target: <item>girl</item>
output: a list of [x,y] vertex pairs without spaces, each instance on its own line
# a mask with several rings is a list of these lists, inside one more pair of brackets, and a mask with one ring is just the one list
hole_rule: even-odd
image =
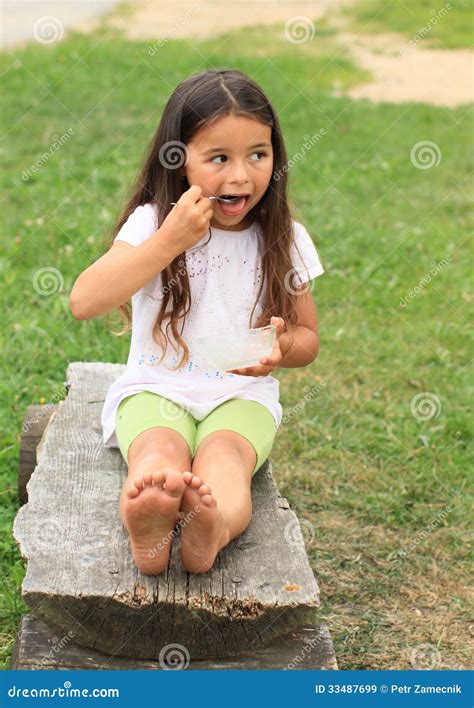
[[[307,229],[291,218],[287,197],[287,157],[278,119],[268,98],[253,80],[237,70],[209,70],[185,79],[171,95],[130,199],[118,223],[109,251],[79,276],[70,295],[70,307],[76,319],[96,318],[116,308],[132,323],[131,347],[125,372],[109,387],[102,413],[104,445],[119,448],[129,468],[120,499],[120,516],[129,534],[134,561],[143,574],[158,574],[167,567],[174,527],[181,515],[181,559],[188,572],[201,573],[210,570],[220,549],[245,530],[251,519],[251,479],[268,457],[282,416],[278,380],[270,375],[279,367],[303,367],[317,358],[319,343],[316,309],[308,286],[301,286],[324,272]],[[276,325],[276,340],[271,354],[252,368],[224,371],[210,367],[199,353],[198,337],[212,336],[229,340],[250,328],[271,324]],[[237,197],[230,205],[216,198],[225,195]]]

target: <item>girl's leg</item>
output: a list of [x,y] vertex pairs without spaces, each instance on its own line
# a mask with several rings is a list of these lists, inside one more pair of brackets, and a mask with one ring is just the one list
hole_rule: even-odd
[[187,484],[183,496],[181,507],[185,513],[182,534],[181,556],[183,564],[189,572],[198,573],[207,572],[212,566],[219,550],[244,531],[250,522],[252,512],[251,489],[251,481],[256,462],[256,452],[251,443],[241,434],[228,430],[220,430],[208,435],[200,444],[196,452],[192,466],[192,471],[183,475]]
[[128,477],[123,486],[120,502],[120,515],[125,527],[129,533],[133,558],[140,571],[148,575],[154,575],[163,571],[167,566],[171,549],[172,533],[176,523],[184,489],[186,485],[182,473],[191,469],[191,455],[188,445],[182,435],[173,429],[164,427],[154,427],[141,432],[132,442],[128,451]]

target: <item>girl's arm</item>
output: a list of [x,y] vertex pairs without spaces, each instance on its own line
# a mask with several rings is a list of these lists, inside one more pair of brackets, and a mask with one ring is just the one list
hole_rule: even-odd
[[123,304],[144,285],[156,276],[180,254],[193,246],[207,233],[213,213],[211,200],[202,196],[202,188],[194,184],[182,196],[155,233],[136,246],[117,240],[106,254],[84,271],[77,279],[71,292],[69,302],[72,313],[78,319],[91,319],[99,317]]
[[314,361],[319,352],[319,335],[305,326],[300,325],[283,333],[280,338],[280,343],[282,354],[282,359],[278,367],[288,368],[303,367]]
[[316,306],[310,290],[306,284],[306,290],[296,298],[296,308],[300,324],[296,327],[290,328],[280,336],[280,344],[282,355],[282,359],[278,367],[288,368],[302,367],[307,365],[317,358],[319,351],[319,331]]
[[138,246],[134,246],[118,239],[105,254],[79,275],[70,293],[69,304],[71,311],[75,318],[80,320],[97,318],[111,311],[129,300],[132,295],[158,274],[179,254],[173,241],[167,234],[167,230],[164,225]]
[[266,357],[261,357],[259,365],[240,369],[228,370],[228,373],[234,373],[253,376],[267,376],[277,368],[288,368],[303,367],[315,360],[319,352],[319,334],[316,307],[309,289],[305,293],[298,296],[296,306],[300,324],[295,327],[290,327],[285,332],[285,320],[278,316],[272,316],[270,322],[276,326],[277,334],[272,352]]

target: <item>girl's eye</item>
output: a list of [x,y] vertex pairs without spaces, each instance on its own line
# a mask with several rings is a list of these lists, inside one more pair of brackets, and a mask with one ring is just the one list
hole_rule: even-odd
[[[213,161],[221,157],[226,157],[223,155],[219,155],[215,157],[210,160]],[[219,163],[217,164],[221,164],[223,163]]]
[[[211,161],[213,161],[221,157],[227,159],[225,155],[219,155],[212,158]],[[267,154],[264,152],[255,152],[251,154],[254,155],[259,155],[264,156]],[[223,164],[221,163],[216,163],[219,164]]]
[[267,154],[264,152],[255,152],[251,154],[255,155],[259,155],[264,156]]

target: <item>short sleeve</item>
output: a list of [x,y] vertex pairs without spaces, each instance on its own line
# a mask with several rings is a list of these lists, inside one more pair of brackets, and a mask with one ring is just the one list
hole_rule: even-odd
[[320,261],[318,253],[309,234],[303,225],[294,221],[295,241],[291,249],[291,256],[293,265],[301,284],[319,276],[324,273],[324,269]]
[[137,246],[147,239],[157,230],[156,213],[154,206],[150,203],[139,206],[132,212],[115,237],[113,241],[119,240],[124,241],[132,245]]

